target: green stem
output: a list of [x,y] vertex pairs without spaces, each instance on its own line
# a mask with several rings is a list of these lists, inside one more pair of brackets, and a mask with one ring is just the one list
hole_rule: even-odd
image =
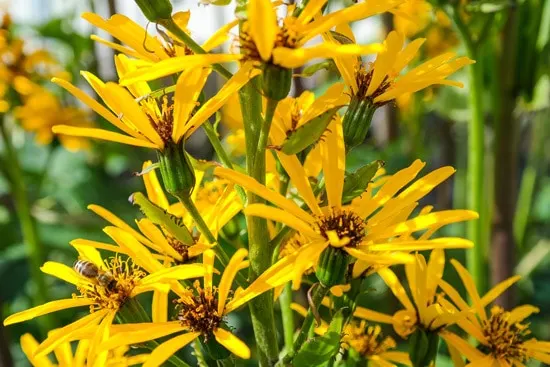
[[279,303],[280,303],[283,326],[285,347],[287,354],[292,354],[295,352],[293,343],[294,335],[294,317],[293,312],[291,308],[292,298],[292,291],[291,284],[290,282],[285,285],[284,289],[279,298]]
[[321,303],[326,294],[328,293],[329,289],[323,286],[319,283],[318,284],[313,291],[311,299],[311,303],[305,318],[302,324],[302,326],[294,343],[293,351],[285,356],[284,361],[286,363],[290,362],[294,355],[295,351],[298,351],[303,344],[307,339],[314,320],[314,314],[313,307],[318,307]]
[[[225,150],[222,145],[218,135],[213,125],[207,120],[202,126],[206,134],[216,153],[224,166],[230,169],[233,169],[233,165]],[[239,186],[235,186],[237,192],[243,204],[246,202],[246,195],[243,189]]]
[[[206,54],[207,52],[198,44],[183,30],[176,24],[172,18],[163,20],[158,24],[160,24],[177,37],[188,47],[196,54]],[[220,75],[227,79],[231,78],[233,74],[220,64],[213,64],[213,69],[217,71]]]
[[[470,104],[470,116],[468,128],[469,133],[468,140],[468,164],[467,168],[468,208],[479,213],[483,213],[484,200],[483,196],[484,180],[484,122],[482,98],[483,85],[481,60],[478,60],[478,52],[468,28],[461,18],[457,8],[449,8],[449,13],[465,45],[468,56],[477,62],[469,66]],[[486,288],[485,256],[487,244],[482,239],[483,234],[482,221],[476,220],[467,223],[467,237],[474,242],[475,246],[467,252],[467,263],[469,271],[475,281],[478,292],[483,293]]]
[[[36,223],[31,214],[31,210],[22,171],[17,153],[13,145],[4,123],[4,115],[0,115],[0,130],[5,148],[7,168],[6,169],[10,175],[11,191],[14,198],[14,204],[20,224],[23,238],[30,261],[30,272],[35,289],[33,300],[34,307],[46,303],[47,299],[47,288],[43,273],[39,270],[45,260],[44,249],[40,242]],[[40,325],[44,335],[53,328],[52,319],[47,316],[40,318]]]
[[[259,351],[260,365],[265,366],[273,365],[278,358],[279,352],[277,342],[273,308],[273,297],[272,292],[267,292],[252,300],[249,304],[254,331]],[[266,146],[275,109],[278,101],[268,100],[265,116],[259,128],[255,130],[251,138],[250,134],[252,130],[248,129],[247,144],[247,166],[249,175],[260,183],[265,184],[266,169],[265,164]],[[260,217],[248,216],[247,220],[249,235],[249,257],[250,261],[249,274],[249,281],[253,281],[266,270],[271,264],[272,250],[269,245],[267,221]],[[252,112],[261,111],[261,97],[257,91],[248,89],[248,92],[258,95],[247,98],[255,104],[247,108],[252,107]],[[265,203],[263,199],[249,192],[248,199],[248,204]],[[250,140],[256,138],[258,140]]]

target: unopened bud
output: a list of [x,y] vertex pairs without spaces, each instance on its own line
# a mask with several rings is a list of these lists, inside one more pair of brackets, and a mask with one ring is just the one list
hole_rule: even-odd
[[163,151],[158,151],[158,157],[160,166],[160,170],[165,188],[167,192],[178,197],[182,195],[188,196],[193,191],[196,181],[193,167],[184,149],[182,141],[179,143],[167,142]]
[[346,277],[348,273],[348,266],[350,263],[350,257],[348,253],[339,248],[329,246],[321,253],[315,272],[317,278],[323,287],[329,288],[336,285],[345,284],[346,282]]
[[292,80],[292,69],[283,68],[279,66],[269,63],[264,65],[262,77],[262,89],[265,97],[277,101],[281,100],[287,97],[290,91]]
[[413,367],[429,367],[436,356],[439,342],[439,335],[434,332],[426,331],[419,328],[409,337],[409,354]]
[[170,19],[172,12],[172,6],[169,0],[134,0],[140,8],[142,12],[147,19],[152,22],[157,23],[164,19]]
[[369,130],[376,107],[368,100],[363,100],[353,97],[343,119],[343,129],[344,139],[347,151],[363,143]]

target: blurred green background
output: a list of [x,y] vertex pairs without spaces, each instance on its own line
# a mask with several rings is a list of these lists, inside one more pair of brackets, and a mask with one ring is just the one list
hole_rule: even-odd
[[[500,301],[507,305],[530,302],[542,311],[530,320],[534,334],[542,339],[550,340],[550,0],[500,1],[466,1],[468,26],[484,40],[476,57],[481,75],[485,150],[483,154],[484,180],[480,184],[484,199],[481,213],[483,244],[486,267],[484,276],[488,283],[515,273],[525,277]],[[101,229],[106,223],[85,208],[92,203],[102,205],[131,223],[140,213],[127,201],[130,193],[144,189],[141,178],[134,176],[144,160],[155,158],[152,152],[116,144],[93,142],[87,151],[70,152],[54,139],[50,144],[38,145],[33,132],[25,131],[9,113],[4,121],[20,160],[25,187],[46,259],[72,265],[76,254],[67,242],[76,238],[107,240]],[[385,160],[388,173],[393,173],[419,158],[428,162],[425,172],[446,165],[455,166],[457,173],[431,193],[420,205],[434,205],[438,210],[469,207],[467,199],[471,190],[466,181],[470,111],[468,75],[464,70],[450,78],[466,83],[466,88],[436,87],[399,100],[377,111],[373,126],[365,143],[351,152],[347,169],[351,170],[375,159]],[[88,70],[106,80],[115,80],[111,50],[90,40],[89,35],[98,32],[78,17],[82,11],[95,11],[105,17],[119,11],[145,26],[145,20],[131,1],[21,1],[0,2],[0,12],[11,13],[13,24],[9,32],[25,40],[24,50],[46,49],[71,74],[73,83],[80,83],[79,70]],[[0,181],[0,318],[32,306],[36,288],[30,280],[29,265],[9,180],[2,173]],[[379,40],[391,29],[404,30],[410,38],[427,37],[423,59],[451,49],[464,56],[467,50],[447,18],[432,5],[422,26],[410,28],[389,14],[353,24],[359,42]],[[189,27],[196,38],[203,39],[231,18],[234,7],[219,8],[175,1],[175,10],[192,9],[192,22]],[[19,336],[29,331],[39,340],[45,338],[36,321],[0,328],[0,366],[28,365],[19,347]],[[365,305],[389,313],[399,305],[382,283],[372,276],[372,290],[364,300]],[[331,67],[308,78],[295,78],[293,93],[298,96],[305,89],[321,91],[338,78]],[[195,158],[213,159],[213,151],[200,130],[188,145]],[[54,299],[69,296],[75,290],[52,278],[47,278],[47,298]],[[244,313],[241,319],[232,320],[241,336],[251,342],[253,337],[249,320]],[[57,312],[52,320],[58,327],[74,319],[74,312]],[[65,105],[78,105],[74,99],[42,81]],[[464,225],[454,225],[439,234],[465,236]],[[465,259],[464,251],[447,251],[447,258]],[[10,167],[2,145],[2,172]],[[451,268],[446,278],[458,285],[456,274]],[[417,10],[428,3],[415,0],[411,6]],[[93,115],[97,124],[110,129],[109,124]],[[437,365],[448,365],[444,357],[440,357]],[[214,79],[208,86],[213,91],[217,83]],[[303,302],[305,296],[298,294],[296,300]],[[331,1],[330,6],[339,7],[341,3]],[[222,130],[230,134],[228,123]]]

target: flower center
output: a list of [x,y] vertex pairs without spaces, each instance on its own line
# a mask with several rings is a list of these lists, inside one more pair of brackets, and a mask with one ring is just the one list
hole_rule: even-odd
[[[90,311],[94,312],[101,309],[105,309],[118,310],[130,296],[135,287],[146,274],[140,267],[133,263],[131,259],[122,260],[120,257],[116,256],[109,259],[104,260],[107,270],[100,270],[96,277],[88,283],[77,287],[80,292],[81,296],[93,300],[94,304],[90,306]],[[79,296],[73,295],[75,298]]]
[[199,191],[197,196],[199,201],[203,201],[212,205],[216,204],[222,196],[226,189],[229,182],[226,180],[216,180],[205,183],[204,185]]
[[[361,100],[369,100],[374,104],[373,100],[378,96],[386,92],[391,85],[390,79],[386,76],[375,91],[371,94],[367,96],[367,92],[371,82],[373,74],[374,69],[366,70],[364,65],[360,65],[355,73],[356,77],[356,81],[358,89],[354,97],[355,97]],[[378,106],[382,106],[387,102],[381,102],[376,104]]]
[[167,95],[162,97],[162,102],[160,108],[160,114],[154,110],[150,108],[144,106],[145,112],[149,119],[151,124],[155,130],[159,135],[164,142],[168,142],[172,140],[172,134],[174,122],[173,113],[174,106],[172,102],[171,104]]
[[[340,210],[342,211],[333,211],[329,214],[320,218],[317,224],[319,233],[326,239],[330,241],[332,246],[337,247],[349,246],[354,247],[360,244],[364,236],[365,227],[364,222],[358,215],[351,211]],[[337,235],[339,242],[338,244],[334,244],[330,231]]]
[[491,315],[489,319],[483,323],[483,332],[488,341],[488,348],[490,352],[495,358],[509,360],[513,359],[523,361],[526,359],[526,349],[523,344],[530,333],[529,324],[522,324],[518,322],[514,323],[510,323],[510,312],[505,312],[500,306],[494,306],[491,310]]
[[396,348],[396,343],[394,339],[388,336],[385,338],[379,325],[365,327],[365,323],[363,322],[359,325],[352,325],[347,332],[349,340],[349,345],[364,357],[367,357],[379,355],[387,351],[387,350]]
[[190,247],[186,245],[173,236],[167,235],[166,237],[169,245],[179,254],[182,256],[182,260],[178,261],[175,262],[178,264],[185,264],[189,260],[188,247]]
[[195,281],[193,285],[193,289],[187,288],[188,293],[184,295],[179,299],[174,301],[176,304],[177,318],[183,326],[194,332],[200,332],[206,339],[211,336],[213,331],[219,327],[223,320],[223,315],[218,314],[217,290],[215,287],[212,293],[208,292],[204,289],[202,289],[199,282]]
[[[293,25],[296,23],[296,18],[292,17],[287,17],[282,20],[283,25],[278,27],[278,30],[274,45],[274,48],[278,47],[295,48],[298,46],[298,33]],[[250,26],[248,22],[245,22],[239,36],[239,47],[244,56],[245,61],[246,60],[258,61],[263,62],[257,47],[254,41],[250,35]]]

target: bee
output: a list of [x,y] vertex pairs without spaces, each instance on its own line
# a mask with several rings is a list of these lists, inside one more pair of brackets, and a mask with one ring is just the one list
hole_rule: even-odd
[[116,285],[116,281],[113,276],[111,272],[107,271],[100,270],[96,265],[89,261],[85,260],[77,260],[73,266],[74,270],[81,275],[85,277],[91,279],[95,279],[102,286],[109,290],[113,290]]

